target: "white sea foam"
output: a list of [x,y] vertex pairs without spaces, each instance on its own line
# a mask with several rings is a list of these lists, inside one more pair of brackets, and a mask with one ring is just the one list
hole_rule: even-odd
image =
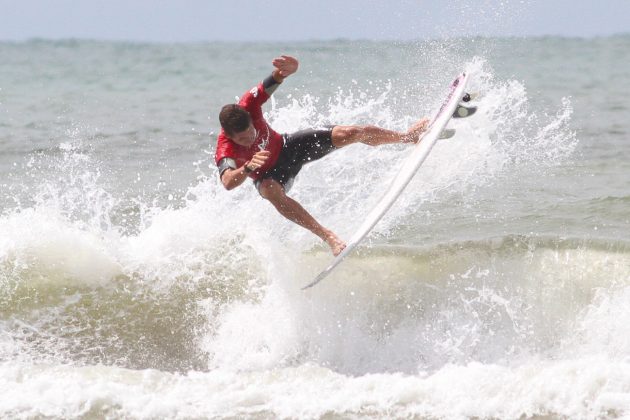
[[[206,373],[192,372],[185,375],[177,375],[155,371],[134,371],[111,367],[27,366],[3,364],[0,368],[0,387],[4,397],[0,403],[0,411],[18,417],[49,416],[60,417],[97,416],[147,418],[166,417],[170,418],[256,416],[316,418],[327,415],[373,417],[393,417],[424,416],[462,419],[474,417],[516,418],[548,415],[580,419],[618,415],[630,409],[630,401],[627,397],[630,380],[630,366],[624,362],[612,363],[604,359],[594,358],[573,358],[554,362],[535,360],[516,366],[508,366],[474,363],[462,366],[450,365],[431,375],[423,374],[413,376],[376,374],[357,377],[345,376],[322,367],[308,364],[293,368],[282,368],[241,374],[220,370]],[[33,405],[34,397],[39,404]]]

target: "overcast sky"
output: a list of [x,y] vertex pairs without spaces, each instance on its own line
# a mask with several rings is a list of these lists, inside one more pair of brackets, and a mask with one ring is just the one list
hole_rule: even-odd
[[450,35],[556,35],[588,37],[630,32],[630,0],[169,0],[0,0],[0,40],[22,40],[32,38],[74,38],[171,42],[224,40],[247,41],[263,40],[360,39],[410,39],[444,37]]

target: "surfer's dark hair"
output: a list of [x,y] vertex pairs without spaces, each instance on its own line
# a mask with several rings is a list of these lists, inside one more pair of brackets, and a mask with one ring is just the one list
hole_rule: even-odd
[[235,134],[246,130],[249,126],[251,122],[251,118],[248,112],[242,107],[236,104],[229,104],[222,107],[219,118],[221,126],[226,133],[227,134]]

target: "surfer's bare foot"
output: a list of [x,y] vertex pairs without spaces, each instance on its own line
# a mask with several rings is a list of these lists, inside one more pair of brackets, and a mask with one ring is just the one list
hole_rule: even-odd
[[415,143],[419,141],[420,137],[428,128],[429,122],[429,118],[422,118],[422,119],[413,124],[409,129],[406,136],[408,138],[408,142],[412,142]]
[[330,247],[334,256],[339,255],[346,246],[346,245],[337,235],[330,231],[327,231],[325,241]]

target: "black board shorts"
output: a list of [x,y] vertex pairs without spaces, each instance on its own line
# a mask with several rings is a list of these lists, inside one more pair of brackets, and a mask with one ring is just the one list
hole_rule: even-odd
[[259,189],[263,180],[268,179],[273,179],[280,183],[284,188],[285,192],[290,189],[294,179],[305,164],[320,159],[336,149],[332,142],[332,131],[335,126],[326,126],[322,128],[302,130],[291,134],[284,134],[283,139],[284,143],[277,161],[273,168],[264,173],[261,178],[255,181],[256,188]]

